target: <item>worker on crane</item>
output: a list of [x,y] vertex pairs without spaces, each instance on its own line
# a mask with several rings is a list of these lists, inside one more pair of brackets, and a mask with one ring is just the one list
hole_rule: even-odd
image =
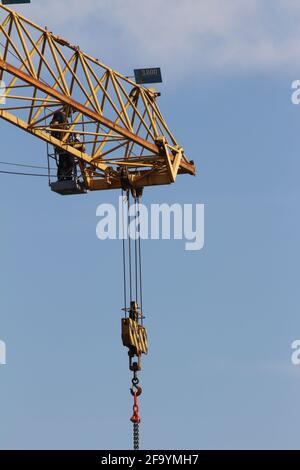
[[[55,147],[55,154],[58,155],[58,169],[57,173],[58,181],[65,181],[74,179],[76,171],[76,164],[73,156],[62,150]],[[69,127],[68,120],[68,116],[72,113],[69,106],[64,106],[62,110],[55,111],[50,125],[51,129],[52,128],[56,130],[51,131],[51,135],[57,139],[62,140],[64,132],[59,131],[59,129],[67,130]],[[81,144],[79,136],[73,133],[69,135],[68,143],[72,145],[80,151],[84,151],[84,145]]]
[[[74,164],[74,158],[64,151],[56,147],[54,147],[55,155],[58,156],[58,167],[57,176],[59,181],[71,180],[73,176]],[[62,110],[58,110],[54,112],[51,123],[50,122],[50,127],[56,130],[51,131],[51,135],[55,138],[61,140],[64,133],[59,131],[58,129],[62,129],[64,130],[68,129],[68,119],[67,110],[65,106]]]

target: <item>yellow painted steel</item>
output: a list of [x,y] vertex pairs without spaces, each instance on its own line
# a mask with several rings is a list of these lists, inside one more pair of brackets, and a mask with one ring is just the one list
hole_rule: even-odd
[[147,333],[146,329],[142,326],[136,321],[130,318],[122,318],[122,339],[124,347],[128,347],[130,352],[138,356],[142,354],[148,354],[148,344]]
[[[158,94],[154,89],[142,87],[123,75],[82,51],[79,47],[71,44],[66,40],[39,26],[7,7],[0,5],[0,79],[6,83],[6,90],[4,96],[6,104],[0,106],[0,117],[27,132],[74,156],[79,161],[81,173],[88,190],[118,189],[122,187],[121,168],[125,169],[128,180],[132,187],[137,187],[174,183],[178,174],[188,174],[195,175],[195,164],[189,160],[169,129],[157,105]],[[70,111],[69,120],[66,130],[59,139],[52,137],[50,124],[55,111],[63,109],[66,105]],[[76,134],[84,145],[84,153],[69,143],[71,134]]]

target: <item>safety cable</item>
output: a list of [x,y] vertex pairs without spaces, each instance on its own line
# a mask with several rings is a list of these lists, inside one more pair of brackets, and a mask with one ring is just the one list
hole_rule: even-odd
[[[127,318],[127,309],[126,311],[127,305],[127,288],[126,269],[126,252],[125,233],[124,212],[124,203],[128,197],[124,196],[125,192],[122,188],[122,238],[123,258],[123,280],[124,300],[124,304],[125,318]],[[128,234],[128,227],[127,229],[127,236]]]
[[[141,316],[139,316],[142,320],[143,306],[143,299],[142,288],[143,284],[142,277],[142,254],[141,245],[140,222],[140,197],[131,198],[130,191],[126,190],[122,190],[122,228],[121,226],[122,233],[123,271],[124,307],[124,309],[127,309],[127,298],[131,303],[134,299],[140,307]],[[135,221],[131,220],[132,203],[134,204],[135,210]],[[127,206],[127,222],[126,226],[127,234],[125,230],[126,215],[124,213],[124,209],[125,203]],[[126,251],[126,238],[128,238],[127,242],[128,246]]]
[[138,288],[138,246],[137,233],[138,235],[137,226],[137,216],[138,218],[137,209],[138,209],[137,204],[137,198],[135,198],[135,235],[134,239],[135,238],[134,242],[135,248],[135,287],[136,297],[136,301],[139,305],[139,301],[138,297],[139,295]]
[[[48,169],[48,167],[46,166],[42,166],[26,164],[14,163],[10,162],[0,161],[0,164],[11,166],[21,167],[28,168],[44,169]],[[51,170],[54,170],[52,167]]]
[[[44,174],[30,173],[18,172],[6,171],[0,170],[0,174],[14,175],[25,176],[42,177],[47,177],[48,179],[48,174]],[[53,175],[52,175],[53,177],[55,176]]]
[[[141,233],[139,232],[138,242],[139,262],[139,273],[140,293],[140,302],[141,322],[142,327],[143,325],[143,296],[142,289],[143,285],[142,278],[142,260],[141,241]],[[140,197],[138,197],[138,205],[140,211],[140,198]],[[139,218],[140,216],[140,212],[139,213]]]
[[130,223],[130,193],[131,192],[127,191],[127,196],[128,212],[127,216],[128,220],[127,226],[128,232],[128,249],[129,269],[129,280],[130,300],[130,305],[133,300],[132,291],[132,253],[131,240],[131,236],[129,228],[131,226]]

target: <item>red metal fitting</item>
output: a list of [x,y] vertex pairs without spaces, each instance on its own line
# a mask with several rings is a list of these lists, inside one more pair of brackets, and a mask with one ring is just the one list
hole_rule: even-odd
[[139,386],[135,387],[136,388],[136,392],[132,387],[130,390],[132,395],[135,396],[135,394],[138,398],[142,393],[142,388]]
[[137,391],[133,391],[135,390],[131,389],[131,394],[132,394],[134,398],[133,415],[130,420],[131,420],[131,422],[135,424],[139,424],[141,421],[141,417],[140,419],[139,412],[138,397],[141,395],[142,391],[141,387],[137,387]]

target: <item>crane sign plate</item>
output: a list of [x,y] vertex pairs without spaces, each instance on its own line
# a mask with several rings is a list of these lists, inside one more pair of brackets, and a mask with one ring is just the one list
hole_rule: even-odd
[[162,78],[161,69],[159,68],[146,68],[142,69],[136,69],[134,70],[135,80],[137,84],[161,83],[162,82]]

